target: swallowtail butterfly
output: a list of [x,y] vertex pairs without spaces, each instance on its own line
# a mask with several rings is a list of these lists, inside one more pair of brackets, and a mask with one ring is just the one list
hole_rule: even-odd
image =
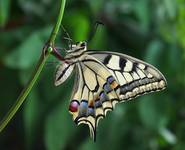
[[132,57],[124,54],[114,52],[102,51],[87,51],[87,46],[86,42],[79,42],[72,45],[70,50],[68,50],[66,55],[64,59],[65,61],[60,63],[57,67],[55,79],[55,85],[57,86],[63,83],[71,74],[75,69],[75,82],[73,91],[69,107],[69,111],[72,115],[73,119],[76,124],[86,124],[89,126],[90,132],[91,137],[95,140],[96,136],[96,129],[98,125],[99,120],[105,117],[108,111],[112,111],[117,103],[124,102],[145,94],[152,92],[161,90],[165,88],[167,84],[165,77],[163,76],[161,72],[151,65],[138,59]]

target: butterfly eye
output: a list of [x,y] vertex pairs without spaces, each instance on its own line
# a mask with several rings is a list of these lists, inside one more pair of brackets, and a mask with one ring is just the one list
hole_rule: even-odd
[[84,43],[83,41],[81,44],[81,47],[85,47],[86,45],[85,41]]

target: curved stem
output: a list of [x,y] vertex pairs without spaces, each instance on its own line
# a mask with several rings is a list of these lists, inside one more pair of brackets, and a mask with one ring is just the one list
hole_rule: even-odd
[[65,7],[66,1],[67,0],[62,0],[61,3],[61,5],[58,18],[54,28],[53,29],[52,33],[51,34],[49,42],[50,44],[54,44],[56,37],[57,34],[60,28],[62,19],[63,17]]
[[14,104],[10,109],[9,111],[1,122],[0,125],[0,132],[2,131],[13,117],[20,107],[30,92],[33,86],[36,82],[43,68],[46,61],[49,56],[49,53],[47,53],[44,57],[42,54],[37,65],[35,72],[33,73],[33,77],[31,79],[28,83],[26,87],[23,90],[18,98]]
[[23,103],[30,92],[34,85],[38,79],[41,72],[42,71],[45,64],[50,55],[53,51],[53,47],[56,37],[57,34],[59,30],[63,16],[66,0],[61,0],[61,4],[59,13],[55,27],[54,27],[50,37],[46,45],[44,46],[42,54],[40,57],[39,62],[38,62],[34,72],[31,79],[30,80],[27,85],[23,90],[18,98],[14,104],[10,109],[9,111],[4,118],[0,123],[0,132],[3,130],[13,117]]

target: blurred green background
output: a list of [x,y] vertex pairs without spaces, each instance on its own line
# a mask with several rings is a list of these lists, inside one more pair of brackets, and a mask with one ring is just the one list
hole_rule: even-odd
[[[57,60],[52,57],[47,63],[37,83],[24,104],[5,130],[0,135],[0,150],[66,150],[70,149],[85,150],[103,149],[110,150],[114,149],[137,150],[181,150],[185,149],[185,0],[67,0],[63,23],[64,26],[72,37],[74,41],[86,40],[93,29],[94,23],[97,20],[102,22],[106,25],[100,27],[93,39],[88,45],[89,49],[96,49],[114,51],[128,54],[146,61],[157,67],[165,76],[168,82],[168,88],[164,91],[147,95],[136,99],[127,103],[117,105],[116,109],[100,122],[97,134],[97,142],[95,143],[90,139],[88,127],[84,125],[77,126],[73,123],[71,115],[68,112],[68,107],[73,84],[73,77],[59,87],[55,87],[53,83],[55,68],[57,64]],[[59,9],[60,0],[0,0],[0,120],[4,116],[14,102],[29,79],[36,63],[41,53],[42,47],[48,38],[56,19]],[[62,40],[63,33],[58,36],[56,46],[63,47],[67,47],[66,42]]]

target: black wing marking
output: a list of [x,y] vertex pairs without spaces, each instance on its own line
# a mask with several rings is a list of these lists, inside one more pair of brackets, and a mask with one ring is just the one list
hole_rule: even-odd
[[65,81],[66,81],[66,79],[70,76],[73,71],[75,65],[73,64],[68,64],[63,62],[57,66],[55,77],[55,85],[57,86],[61,84]]
[[115,104],[119,101],[119,97],[117,93],[116,94],[116,90],[119,86],[119,85],[115,79],[102,63],[97,61],[97,60],[90,56],[87,56],[85,60],[76,64],[77,68],[77,76],[75,84],[73,93],[70,104],[69,109],[73,116],[73,119],[78,125],[82,123],[88,125],[90,130],[90,135],[95,141],[96,137],[96,127],[98,126],[98,122],[100,119],[105,117],[107,112],[113,110]]
[[167,84],[165,77],[163,76],[161,72],[151,65],[138,59],[132,57],[127,55],[114,52],[100,51],[89,51],[86,53],[97,59],[105,65],[111,73],[116,79],[120,85],[120,88],[118,89],[119,97],[122,101],[124,101],[132,99],[138,96],[152,92],[161,90],[165,88]]

